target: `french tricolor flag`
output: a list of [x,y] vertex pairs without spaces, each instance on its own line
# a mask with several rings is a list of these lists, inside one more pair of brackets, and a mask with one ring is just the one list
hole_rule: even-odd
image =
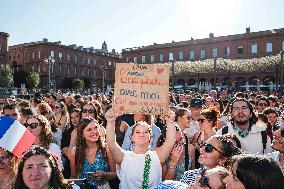
[[11,118],[12,117],[4,116],[0,121],[0,147],[1,147],[9,151],[13,154],[19,158],[22,158],[23,154],[30,149],[35,140],[35,136],[24,126],[18,121]]

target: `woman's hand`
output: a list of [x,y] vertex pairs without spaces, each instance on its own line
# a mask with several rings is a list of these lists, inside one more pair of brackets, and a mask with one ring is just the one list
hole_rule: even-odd
[[87,173],[87,174],[89,178],[97,180],[101,180],[106,178],[107,173],[103,171],[98,171],[94,172],[91,172]]
[[183,148],[185,148],[181,145],[176,145],[173,149],[170,156],[170,166],[176,167],[175,166],[177,165],[180,158],[183,152]]
[[121,114],[122,116],[122,112],[114,112],[112,108],[108,110],[105,114],[105,118],[107,121],[107,123],[115,123],[116,118],[120,116]]
[[167,124],[172,123],[174,123],[175,119],[175,113],[174,112],[170,110],[168,113],[168,115],[165,115],[164,118]]

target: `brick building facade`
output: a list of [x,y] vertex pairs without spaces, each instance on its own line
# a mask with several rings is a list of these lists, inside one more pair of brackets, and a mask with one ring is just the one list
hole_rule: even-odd
[[[186,41],[176,42],[172,41],[171,43],[159,44],[154,43],[153,45],[122,49],[122,57],[125,62],[144,63],[163,63],[173,61],[195,61],[215,58],[236,59],[243,59],[254,58],[278,54],[284,50],[284,28],[255,32],[251,32],[250,28],[246,28],[246,32],[242,34],[215,37],[213,33],[209,33],[209,38],[201,39],[191,39]],[[274,83],[278,80],[278,68],[273,70],[267,70],[267,72],[245,74],[241,73],[220,73],[216,75],[218,81],[223,81],[228,78],[232,81],[242,80],[242,83],[251,82],[257,78],[262,82],[268,78]],[[183,83],[188,83],[192,84],[203,79],[203,81],[212,82],[212,74],[196,74],[184,75],[175,78],[176,83],[182,84]]]
[[7,62],[7,58],[6,60],[7,57],[8,47],[8,39],[9,35],[8,33],[0,32],[0,64],[3,64]]
[[83,48],[83,46],[78,46],[74,44],[69,46],[63,45],[59,42],[49,42],[45,37],[42,41],[27,43],[11,46],[9,46],[9,50],[7,53],[7,62],[11,65],[14,72],[21,70],[25,70],[26,72],[34,71],[40,74],[41,80],[41,88],[48,88],[48,78],[49,74],[48,69],[48,64],[44,60],[51,56],[54,58],[55,62],[50,69],[51,81],[56,84],[56,88],[62,88],[62,81],[66,78],[88,78],[91,82],[91,87],[102,89],[103,76],[104,80],[105,86],[109,85],[113,86],[114,82],[114,74],[115,64],[121,61],[120,55],[113,50],[109,53],[107,49],[107,45],[104,41],[102,45],[102,49],[94,49],[93,47],[87,48]]

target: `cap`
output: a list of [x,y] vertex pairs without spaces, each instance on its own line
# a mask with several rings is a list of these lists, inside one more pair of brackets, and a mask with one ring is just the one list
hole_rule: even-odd
[[190,103],[190,107],[195,107],[202,108],[203,102],[202,100],[198,98],[193,98],[195,99],[192,99]]

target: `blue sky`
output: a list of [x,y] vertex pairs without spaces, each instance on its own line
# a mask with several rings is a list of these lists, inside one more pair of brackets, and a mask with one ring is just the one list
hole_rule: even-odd
[[47,38],[51,41],[60,41],[66,45],[75,44],[89,47],[100,48],[103,41],[107,42],[109,51],[114,48],[121,53],[121,48],[126,48],[150,45],[154,43],[165,43],[173,41],[179,41],[188,40],[192,37],[196,39],[208,37],[209,33],[213,32],[215,36],[244,33],[246,27],[250,26],[252,32],[279,28],[284,28],[284,0],[0,0],[0,31],[10,33],[9,45],[21,44],[22,43],[42,40],[42,38]]

